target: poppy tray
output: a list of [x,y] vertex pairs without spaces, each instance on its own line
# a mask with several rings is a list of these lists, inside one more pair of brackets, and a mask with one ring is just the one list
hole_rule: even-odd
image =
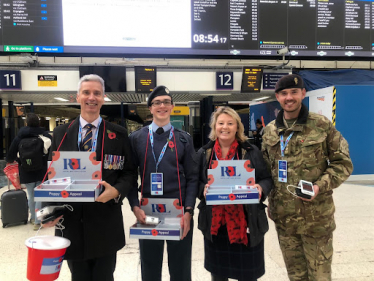
[[213,188],[209,188],[206,197],[206,205],[218,205],[241,204],[259,204],[259,194],[257,189],[250,186],[237,185],[229,188],[227,187],[218,188],[218,187]]
[[38,186],[34,190],[34,197],[35,201],[44,202],[94,202],[100,193],[101,187],[98,180],[72,180],[69,178],[63,178],[57,179],[49,180]]
[[161,220],[159,224],[155,226],[156,225],[147,225],[136,223],[130,227],[130,231],[129,234],[130,238],[139,239],[162,240],[180,240],[182,234],[182,230],[180,226],[180,218],[176,219],[169,219]]

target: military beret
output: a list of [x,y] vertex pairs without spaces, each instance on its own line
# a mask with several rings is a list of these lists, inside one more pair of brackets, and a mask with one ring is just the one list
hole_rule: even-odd
[[283,76],[281,79],[280,78],[276,84],[275,89],[275,91],[276,93],[282,90],[292,88],[298,88],[302,89],[305,88],[303,79],[298,75],[294,74],[290,74],[290,75]]
[[149,93],[147,104],[149,108],[152,104],[152,101],[155,97],[160,96],[169,96],[172,100],[172,97],[168,88],[164,86],[156,86],[150,94]]

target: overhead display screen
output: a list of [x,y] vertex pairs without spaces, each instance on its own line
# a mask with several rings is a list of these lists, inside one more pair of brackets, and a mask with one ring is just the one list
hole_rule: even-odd
[[40,0],[2,0],[1,4],[0,41],[0,51],[7,52],[66,53],[83,54],[106,54],[188,56],[276,56],[278,50],[288,46],[291,56],[326,57],[374,57],[374,0],[229,0],[225,1],[209,0],[90,0]]
[[242,80],[241,91],[243,93],[247,93],[260,92],[261,88],[261,84],[262,78],[263,69],[261,68],[244,67],[243,70]]
[[154,67],[145,67],[137,66],[134,68],[135,72],[135,92],[138,93],[147,93],[147,94],[153,91],[153,90],[156,86],[156,68]]
[[80,77],[89,74],[96,74],[103,78],[105,86],[105,92],[127,92],[126,83],[126,67],[120,66],[80,66],[79,71]]

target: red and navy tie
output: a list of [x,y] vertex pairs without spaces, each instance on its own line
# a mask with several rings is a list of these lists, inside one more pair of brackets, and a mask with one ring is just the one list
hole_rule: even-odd
[[92,149],[92,130],[94,126],[91,124],[87,124],[83,127],[87,129],[86,135],[85,136],[82,142],[82,150],[85,151],[91,151]]

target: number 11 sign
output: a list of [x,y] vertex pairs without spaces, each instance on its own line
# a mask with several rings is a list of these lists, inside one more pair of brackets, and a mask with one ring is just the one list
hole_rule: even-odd
[[21,74],[19,70],[11,71],[13,70],[0,70],[0,90],[21,90]]

